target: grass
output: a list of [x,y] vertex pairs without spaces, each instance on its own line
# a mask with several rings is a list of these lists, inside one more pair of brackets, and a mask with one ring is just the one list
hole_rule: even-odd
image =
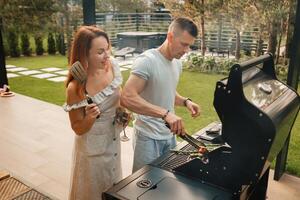
[[22,76],[24,77],[18,77],[10,79],[9,82],[11,89],[15,92],[41,100],[58,105],[62,105],[65,101],[65,88],[63,83],[61,82],[58,83],[40,79],[27,76]]
[[23,56],[19,58],[6,58],[6,64],[9,64],[14,65],[20,67],[26,67],[30,69],[37,69],[49,67],[56,67],[66,69],[68,63],[66,57],[61,55],[41,55],[43,56],[39,56],[23,57]]
[[[201,116],[196,119],[192,119],[185,108],[176,108],[176,112],[178,115],[183,117],[188,133],[194,133],[214,121],[219,120],[213,106],[213,97],[216,81],[224,77],[224,76],[212,74],[207,74],[184,71],[180,79],[178,87],[178,91],[181,95],[189,97],[199,104],[201,107],[202,112]],[[62,105],[65,100],[65,91],[63,83],[55,83],[45,80],[33,78],[26,76],[19,77],[8,79],[12,90],[18,93],[52,103],[58,105]],[[57,67],[66,69],[67,61],[65,57],[56,55],[58,56],[44,56],[32,57],[10,58],[6,58],[6,63],[18,66],[26,67],[30,69],[38,69],[48,67]],[[296,175],[300,177],[300,158],[299,154],[300,150],[300,120],[298,116],[292,132],[287,163],[287,172]],[[126,71],[121,73],[123,74],[124,82],[126,81],[129,75],[129,71]]]

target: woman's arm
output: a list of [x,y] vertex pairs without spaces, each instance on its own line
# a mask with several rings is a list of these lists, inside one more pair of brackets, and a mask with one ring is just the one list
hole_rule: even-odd
[[[89,131],[95,121],[96,118],[100,113],[98,106],[95,104],[90,104],[85,107],[86,108],[81,108],[69,111],[69,118],[71,125],[71,127],[73,130],[77,135],[81,135]],[[67,98],[67,104],[70,105],[77,103],[83,100],[83,99],[78,96],[76,92],[76,87],[74,83],[75,82],[70,82],[67,88],[66,94]]]

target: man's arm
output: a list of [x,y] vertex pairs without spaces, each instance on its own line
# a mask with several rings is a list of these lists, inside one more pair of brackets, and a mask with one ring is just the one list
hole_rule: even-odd
[[160,118],[164,118],[164,119],[170,126],[171,131],[176,134],[185,134],[183,122],[181,118],[170,112],[164,108],[154,105],[148,102],[139,95],[143,91],[147,81],[133,74],[131,74],[124,87],[122,92],[121,99],[121,105],[138,114],[139,114]]
[[121,105],[136,113],[144,115],[146,115],[154,117],[159,117],[159,118],[163,117],[167,110],[158,106],[152,104],[143,99],[140,95],[140,94],[143,90],[146,84],[146,80],[143,79],[133,74],[131,74],[124,87],[122,91],[121,100]]
[[177,92],[176,91],[175,101],[175,105],[178,106],[186,106],[189,111],[191,112],[191,116],[195,118],[196,117],[200,115],[200,109],[199,105],[193,102],[189,99],[182,96]]

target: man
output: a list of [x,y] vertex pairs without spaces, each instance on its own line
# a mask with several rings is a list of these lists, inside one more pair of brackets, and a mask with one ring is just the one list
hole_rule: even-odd
[[[175,136],[171,133],[178,134],[185,134],[184,124],[181,118],[175,114],[174,105],[179,106],[185,106],[191,113],[192,117],[197,117],[200,113],[199,106],[190,99],[179,95],[176,90],[180,74],[182,71],[182,64],[179,59],[190,50],[190,47],[194,42],[198,34],[197,26],[190,20],[186,18],[177,18],[170,24],[166,39],[162,45],[156,49],[151,49],[146,51],[135,60],[130,76],[124,87],[121,98],[121,105],[136,113],[134,124],[134,139],[133,143],[134,149],[134,155],[133,172],[134,172],[145,165],[150,163],[160,156],[165,153],[176,145],[176,141]],[[168,124],[169,128],[165,125]]]

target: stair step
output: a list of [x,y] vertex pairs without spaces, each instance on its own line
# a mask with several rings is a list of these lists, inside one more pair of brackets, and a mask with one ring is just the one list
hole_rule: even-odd
[[8,173],[6,170],[5,170],[0,170],[0,181],[10,177],[9,171]]
[[30,189],[31,188],[16,179],[12,177],[10,177],[5,179],[4,179],[0,181],[0,200],[13,199],[11,198],[17,197],[17,196],[29,191]]
[[49,198],[46,196],[45,196],[39,192],[35,191],[37,190],[32,189],[31,190],[20,195],[15,198],[12,199],[15,200],[50,200],[50,198]]

